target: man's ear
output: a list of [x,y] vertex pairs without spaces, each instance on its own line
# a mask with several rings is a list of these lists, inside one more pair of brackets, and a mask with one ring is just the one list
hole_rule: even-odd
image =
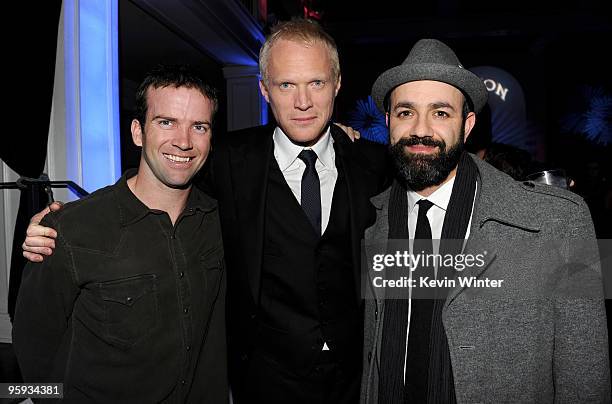
[[133,119],[131,123],[131,131],[133,142],[136,146],[138,146],[142,147],[142,140],[143,134],[141,125],[138,119]]
[[389,127],[389,113],[387,113],[389,112],[385,113],[385,120],[387,128]]
[[261,93],[268,103],[270,102],[269,100],[269,96],[268,91],[263,80],[259,80],[259,85]]
[[469,137],[470,133],[474,126],[476,121],[476,114],[473,112],[469,112],[465,120],[464,127],[464,144],[468,137]]
[[339,74],[336,84],[335,91],[335,95],[336,97],[341,87],[341,75]]

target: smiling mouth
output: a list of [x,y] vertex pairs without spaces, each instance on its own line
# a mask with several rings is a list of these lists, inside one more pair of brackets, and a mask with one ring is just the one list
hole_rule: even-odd
[[179,156],[170,154],[162,153],[163,156],[167,159],[175,163],[187,163],[191,161],[194,157],[183,156]]

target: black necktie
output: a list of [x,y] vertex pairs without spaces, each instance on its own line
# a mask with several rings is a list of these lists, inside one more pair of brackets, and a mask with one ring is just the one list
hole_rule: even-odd
[[[413,254],[433,254],[432,234],[430,224],[427,215],[428,210],[433,206],[433,203],[424,199],[418,201],[417,204],[419,205],[418,216],[415,230],[415,234],[413,246]],[[433,266],[422,266],[417,272],[417,276],[426,276],[433,280],[434,274],[434,270]]]
[[[405,398],[406,402],[427,402],[428,373],[430,353],[430,338],[433,309],[433,289],[416,287],[413,291],[410,320],[405,380],[406,394]],[[434,204],[427,200],[418,201],[419,208],[412,254],[422,254],[425,260],[425,255],[433,253],[432,236],[430,224],[426,214]],[[430,280],[435,279],[433,266],[421,265],[413,274],[413,279],[416,278],[416,285],[420,284],[419,278],[427,276]]]
[[317,235],[321,235],[321,202],[320,181],[315,166],[317,159],[317,154],[312,150],[303,149],[298,156],[306,165],[306,168],[303,174],[301,184],[301,205],[313,227]]
[[415,232],[415,240],[429,240],[428,243],[430,247],[429,251],[433,251],[431,240],[432,238],[432,234],[430,224],[428,219],[426,215],[428,211],[434,204],[428,200],[423,199],[416,202],[419,206],[418,216],[417,221]]

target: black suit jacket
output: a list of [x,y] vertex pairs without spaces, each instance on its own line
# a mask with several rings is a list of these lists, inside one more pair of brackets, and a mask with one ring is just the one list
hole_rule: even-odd
[[[212,193],[218,200],[220,213],[228,277],[227,314],[230,379],[234,391],[241,388],[242,378],[251,350],[258,320],[257,316],[261,282],[266,192],[270,159],[273,159],[273,126],[264,126],[237,131],[215,139],[212,156],[206,176],[206,184],[212,187]],[[364,140],[352,142],[342,130],[332,124],[331,128],[336,155],[344,169],[351,209],[350,226],[356,296],[361,302],[360,245],[364,230],[374,222],[375,212],[368,199],[383,189],[387,167],[386,150],[384,146]]]

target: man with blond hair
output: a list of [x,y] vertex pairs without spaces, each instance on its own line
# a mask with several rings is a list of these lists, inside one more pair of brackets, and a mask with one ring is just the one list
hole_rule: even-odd
[[224,239],[228,254],[229,293],[228,308],[228,335],[230,371],[233,392],[239,401],[265,402],[342,403],[357,402],[359,388],[363,306],[360,291],[359,262],[361,237],[373,213],[369,211],[368,197],[375,193],[384,167],[385,149],[366,141],[351,142],[344,132],[331,123],[335,98],[342,84],[337,49],[332,38],[316,23],[301,19],[282,23],[275,27],[260,51],[260,88],[272,111],[278,125],[244,130],[229,135],[216,147],[212,170],[222,211]]

